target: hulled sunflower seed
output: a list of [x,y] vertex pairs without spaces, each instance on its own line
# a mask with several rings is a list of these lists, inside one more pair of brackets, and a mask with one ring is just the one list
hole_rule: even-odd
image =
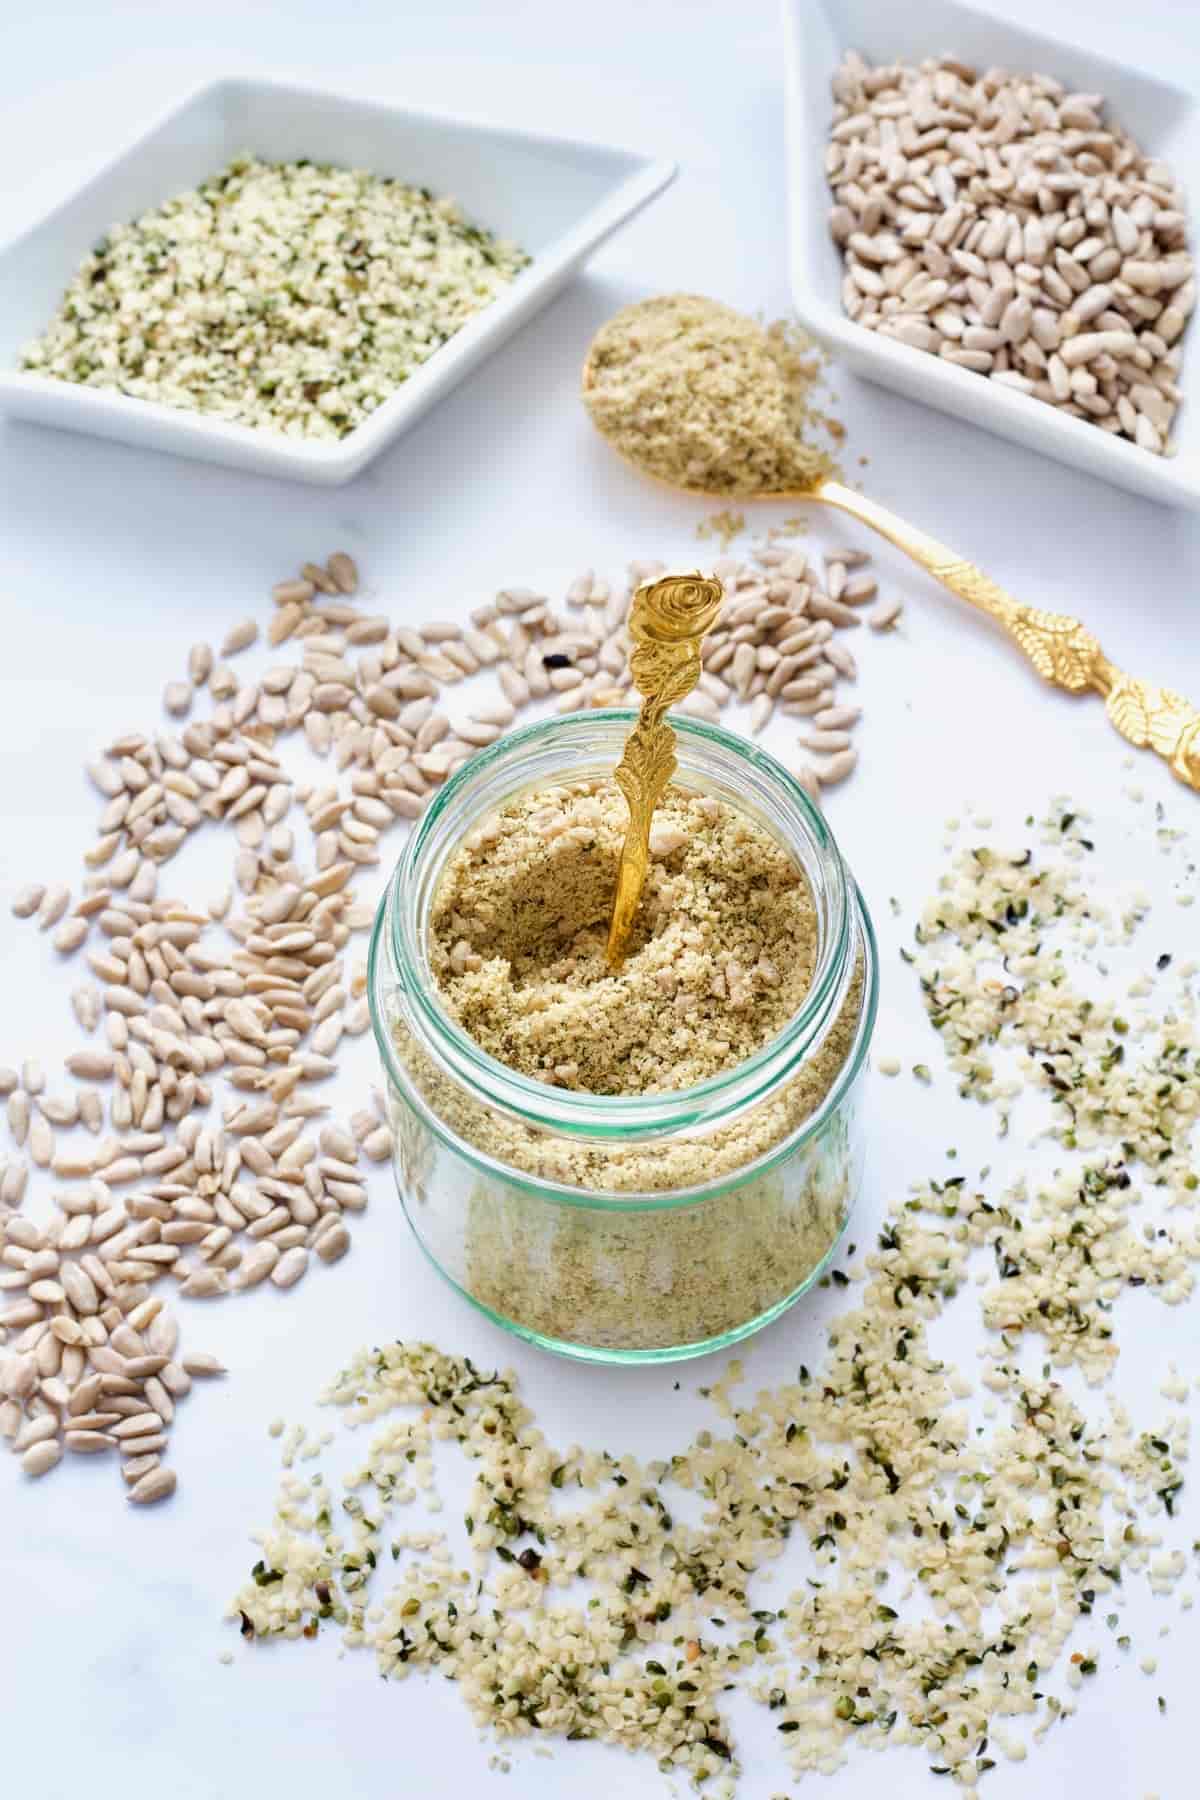
[[191,1391],[191,1376],[184,1369],[173,1361],[168,1361],[159,1374],[159,1378],[173,1398],[177,1400],[184,1397]]
[[338,591],[336,582],[327,568],[312,562],[307,562],[302,565],[301,576],[323,594],[330,596],[336,595]]
[[815,752],[836,752],[848,749],[851,741],[848,732],[841,730],[823,730],[817,729],[804,735],[799,739],[803,747]]
[[64,1435],[64,1445],[66,1450],[78,1454],[97,1454],[107,1452],[115,1447],[116,1441],[112,1436],[106,1433],[88,1430],[76,1431],[69,1428]]
[[83,944],[88,934],[88,921],[84,918],[73,918],[65,921],[55,933],[52,942],[56,951],[64,955],[71,954]]
[[121,1476],[126,1485],[132,1487],[144,1477],[161,1466],[161,1457],[156,1453],[149,1453],[123,1459],[121,1469]]
[[903,612],[903,603],[897,598],[892,598],[873,609],[868,618],[868,623],[873,630],[880,632],[887,630],[896,624]]
[[290,1288],[303,1276],[307,1268],[309,1259],[307,1249],[298,1245],[285,1250],[270,1272],[270,1278],[273,1284],[282,1289]]
[[822,788],[833,786],[845,779],[853,772],[858,760],[857,753],[853,748],[846,748],[829,757],[826,761],[817,767],[816,773]]
[[812,592],[808,602],[808,611],[813,618],[826,621],[844,628],[857,626],[861,624],[859,616],[852,606],[844,604],[828,596]]
[[326,1264],[332,1264],[345,1255],[350,1246],[350,1234],[345,1225],[339,1222],[332,1225],[318,1236],[314,1246],[317,1254]]
[[37,922],[40,929],[44,931],[59,923],[66,911],[70,900],[70,891],[66,886],[58,885],[45,890],[37,914]]
[[227,1369],[218,1358],[208,1353],[192,1352],[182,1358],[182,1367],[185,1373],[191,1376],[208,1378],[227,1374]]
[[388,1160],[391,1156],[393,1147],[391,1132],[386,1126],[375,1126],[363,1139],[361,1145],[364,1154],[372,1161],[381,1162]]
[[6,1167],[0,1180],[0,1202],[9,1207],[19,1207],[23,1200],[29,1171],[23,1162],[13,1162]]
[[224,658],[237,653],[251,646],[258,637],[258,625],[252,618],[246,618],[230,629],[221,645],[220,655]]
[[24,1092],[18,1091],[10,1093],[7,1103],[7,1117],[10,1131],[15,1142],[20,1146],[24,1145],[29,1130],[30,1118],[30,1110],[28,1098]]
[[256,1243],[242,1259],[229,1284],[236,1290],[242,1291],[256,1286],[268,1277],[280,1257],[280,1251],[269,1241],[264,1241]]
[[314,583],[303,577],[276,583],[272,590],[272,600],[277,607],[293,606],[306,607],[314,598],[316,589]]
[[825,708],[814,716],[814,725],[823,730],[845,730],[856,724],[861,717],[861,707],[839,704],[834,706]]
[[20,890],[11,903],[11,911],[16,918],[25,919],[37,912],[45,896],[46,888],[39,884],[33,884]]
[[55,1439],[47,1439],[35,1444],[25,1451],[21,1459],[22,1472],[33,1479],[48,1473],[62,1460],[63,1448]]
[[177,1476],[173,1470],[160,1467],[152,1470],[140,1478],[130,1490],[128,1496],[129,1501],[134,1504],[153,1504],[170,1497],[175,1493],[177,1486]]
[[359,574],[355,561],[347,552],[335,551],[327,560],[327,569],[337,591],[345,595],[351,595],[356,592],[359,584]]

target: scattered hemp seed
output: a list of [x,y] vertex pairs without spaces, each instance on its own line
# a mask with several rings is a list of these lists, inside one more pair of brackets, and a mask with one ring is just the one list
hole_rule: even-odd
[[892,1055],[887,1055],[877,1058],[877,1066],[881,1074],[887,1077],[894,1077],[900,1074],[902,1065],[900,1059]]
[[746,520],[743,513],[726,509],[708,516],[698,524],[696,534],[699,539],[704,540],[715,538],[720,542],[722,549],[728,549],[729,544],[745,530]]
[[[983,1434],[969,1433],[963,1406],[970,1387],[928,1341],[972,1257],[991,1253],[947,1225],[932,1186],[890,1219],[870,1256],[861,1300],[831,1326],[827,1356],[815,1376],[740,1400],[741,1364],[731,1364],[706,1394],[725,1424],[649,1466],[610,1452],[547,1444],[513,1379],[417,1343],[360,1352],[322,1397],[341,1411],[344,1429],[373,1433],[337,1508],[345,1536],[331,1536],[333,1511],[308,1482],[285,1472],[273,1525],[255,1537],[259,1560],[227,1612],[249,1641],[309,1637],[329,1621],[390,1680],[430,1667],[450,1678],[480,1727],[504,1740],[598,1738],[644,1752],[698,1784],[741,1766],[722,1697],[738,1689],[773,1713],[792,1772],[832,1771],[856,1751],[920,1744],[933,1765],[971,1774],[975,1743],[1023,1717],[1038,1731],[1065,1712],[1048,1686],[1076,1623],[1147,1567],[1147,1552],[1130,1526],[1146,1467],[1135,1430],[1118,1415],[1090,1418],[1060,1385],[1004,1370],[1002,1421]],[[445,1440],[459,1446],[473,1475],[466,1524],[475,1569],[461,1569],[440,1531],[411,1528],[387,1546],[395,1510],[434,1493],[433,1448]],[[780,1602],[759,1591],[792,1544],[804,1545],[817,1573]],[[904,1617],[879,1599],[882,1578],[894,1572],[924,1604]],[[1071,1651],[1068,1686],[1098,1672],[1094,1652]],[[683,1523],[680,1500],[693,1491],[706,1501],[698,1524]],[[986,1616],[996,1606],[1007,1621],[999,1639]]]
[[[545,1439],[514,1381],[422,1343],[359,1352],[324,1395],[349,1429],[369,1433],[339,1511],[286,1471],[273,1525],[257,1537],[258,1561],[227,1615],[251,1642],[333,1626],[389,1680],[436,1668],[502,1750],[515,1739],[615,1741],[700,1786],[741,1772],[731,1693],[760,1703],[793,1776],[832,1771],[859,1753],[918,1745],[935,1772],[971,1790],[999,1757],[1020,1762],[1106,1682],[1089,1626],[1117,1632],[1116,1604],[1141,1585],[1153,1596],[1177,1596],[1187,1563],[1168,1535],[1183,1503],[1189,1438],[1186,1412],[1139,1418],[1127,1403],[1089,1391],[1112,1371],[1129,1293],[1182,1303],[1200,1247],[1189,1217],[1193,1109],[1172,1104],[1197,1083],[1193,999],[1160,975],[1135,1008],[1090,996],[1074,965],[1098,962],[1106,935],[1132,947],[1144,908],[1081,886],[1070,826],[1054,824],[1061,860],[996,851],[955,863],[922,917],[919,974],[927,1009],[966,1099],[1005,1106],[1026,1081],[1061,1115],[1054,1172],[920,1181],[889,1212],[812,1370],[765,1390],[734,1363],[702,1390],[716,1417],[688,1443],[665,1441],[656,1461]],[[393,1516],[434,1490],[433,1450],[457,1444],[472,1478],[466,1523],[473,1569],[465,1571],[440,1532],[415,1523],[398,1537]],[[976,1379],[983,1423],[968,1411],[974,1382],[944,1358],[942,1323],[950,1309],[977,1308],[984,1348]]]

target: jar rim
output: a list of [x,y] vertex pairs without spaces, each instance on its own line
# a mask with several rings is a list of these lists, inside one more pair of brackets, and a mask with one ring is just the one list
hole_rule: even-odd
[[795,778],[769,753],[721,727],[690,718],[672,716],[680,759],[673,779],[683,786],[702,768],[710,791],[735,784],[730,802],[774,828],[804,867],[818,914],[818,959],[804,1001],[780,1032],[751,1056],[694,1087],[630,1096],[582,1094],[520,1074],[483,1050],[444,1009],[427,962],[427,920],[447,859],[481,820],[521,792],[613,772],[635,713],[630,709],[600,709],[536,722],[504,737],[469,760],[439,791],[408,840],[383,897],[372,946],[371,1008],[385,1063],[395,1060],[386,1022],[379,1019],[374,957],[384,921],[392,973],[404,997],[408,1025],[445,1072],[486,1103],[499,1106],[528,1125],[599,1141],[639,1142],[698,1126],[713,1127],[761,1099],[792,1073],[829,1026],[849,980],[856,911],[844,862],[828,825]]

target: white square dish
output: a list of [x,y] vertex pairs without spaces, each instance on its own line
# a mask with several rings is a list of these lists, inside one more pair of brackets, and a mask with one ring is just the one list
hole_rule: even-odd
[[[1108,113],[1152,154],[1168,163],[1195,205],[1200,189],[1200,100],[1177,87],[951,0],[911,0],[905,5],[881,5],[878,0],[783,0],[787,81],[791,290],[799,320],[853,369],[867,378],[1133,491],[1171,505],[1200,509],[1200,334],[1194,322],[1184,337],[1180,378],[1184,398],[1173,434],[1177,454],[1165,458],[935,356],[881,336],[847,318],[841,303],[842,261],[827,229],[831,198],[823,170],[832,103],[830,80],[845,51],[855,49],[873,63],[950,54],[976,65],[1049,73],[1078,90],[1104,94]],[[1200,220],[1191,218],[1193,250]]]
[[[674,179],[675,165],[622,150],[531,134],[258,80],[226,79],[207,85],[175,107],[48,216],[0,250],[0,410],[20,417],[271,475],[330,485],[345,483],[552,297],[597,246]],[[108,229],[212,175],[242,150],[279,161],[306,158],[391,176],[458,200],[470,220],[520,244],[534,259],[503,294],[468,322],[362,424],[339,441],[308,441],[19,370],[22,348],[48,324],[80,262]]]

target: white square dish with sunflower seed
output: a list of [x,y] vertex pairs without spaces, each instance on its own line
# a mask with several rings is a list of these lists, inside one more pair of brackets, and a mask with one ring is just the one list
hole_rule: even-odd
[[[1136,493],[1179,507],[1200,508],[1200,351],[1191,311],[1196,220],[1181,216],[1170,196],[1200,190],[1200,103],[1169,82],[950,0],[883,8],[870,0],[783,0],[787,84],[791,290],[799,319],[846,364],[869,379]],[[1033,112],[996,135],[990,117],[978,148],[967,103],[980,79],[987,99]],[[1041,155],[1054,155],[1050,186],[1026,173]],[[1006,261],[1012,274],[1008,293],[987,292]],[[1131,229],[1122,203],[1127,185],[1138,206]],[[994,173],[1012,186],[987,192]],[[877,88],[901,64],[912,70]],[[1003,92],[998,70],[1018,79]]]

